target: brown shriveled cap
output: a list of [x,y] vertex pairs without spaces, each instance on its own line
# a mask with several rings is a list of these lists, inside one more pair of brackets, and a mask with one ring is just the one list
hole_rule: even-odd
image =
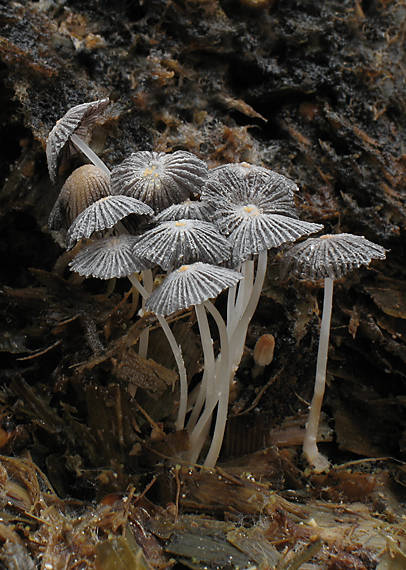
[[110,195],[110,176],[94,165],[85,165],[76,169],[67,179],[64,184],[52,210],[49,217],[48,225],[51,230],[56,230],[65,229],[69,227],[80,213],[84,210],[91,204],[104,197]]
[[253,355],[254,360],[257,365],[263,367],[268,365],[272,362],[274,354],[275,344],[275,339],[273,335],[268,333],[260,336],[256,343],[254,348]]

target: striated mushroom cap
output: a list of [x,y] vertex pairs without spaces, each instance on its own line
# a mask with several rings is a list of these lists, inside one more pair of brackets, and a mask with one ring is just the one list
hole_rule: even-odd
[[144,257],[165,270],[169,270],[182,264],[200,261],[214,264],[219,263],[229,257],[231,253],[231,246],[226,238],[222,236],[215,225],[201,220],[185,220],[162,222],[156,227],[146,232],[134,247],[136,255]]
[[315,281],[326,278],[339,279],[350,271],[363,265],[368,266],[373,259],[385,259],[386,251],[383,247],[372,242],[361,236],[345,233],[333,235],[326,235],[315,238],[310,238],[290,248],[284,256],[283,261],[283,275],[292,274],[298,278]]
[[125,277],[133,273],[142,271],[150,266],[146,261],[136,257],[133,252],[134,245],[138,238],[136,236],[124,235],[101,239],[94,242],[80,251],[69,264],[71,270],[85,277],[93,277],[101,279],[107,279]]
[[159,315],[166,316],[181,309],[185,309],[198,304],[215,297],[223,290],[229,287],[236,285],[242,277],[240,273],[230,269],[208,264],[199,262],[189,265],[184,265],[169,275],[156,290],[155,289],[146,302],[146,309]]
[[[278,181],[275,185],[268,180],[265,184],[262,176],[255,173],[243,176],[226,169],[220,171],[215,181],[208,181],[206,188],[215,187],[222,187],[224,192],[220,199],[217,194],[216,222],[221,232],[228,237],[233,246],[233,263],[238,263],[247,259],[252,255],[271,248],[277,247],[285,243],[293,242],[303,236],[318,232],[322,229],[322,225],[296,219],[296,211],[290,187],[286,187],[276,176]],[[214,201],[212,197],[208,197],[209,202]]]
[[192,192],[198,192],[207,178],[208,169],[206,163],[189,152],[180,150],[172,153],[141,151],[132,154],[119,165],[112,170],[112,193],[132,196],[141,200],[151,206],[156,212],[160,212],[172,204],[181,202],[189,198]]
[[49,174],[52,182],[56,183],[58,160],[70,137],[74,133],[86,140],[92,128],[102,115],[109,103],[109,98],[103,99],[78,105],[73,107],[60,119],[57,122],[50,132],[47,139],[46,152]]
[[192,219],[196,220],[209,221],[213,218],[214,209],[212,205],[211,207],[208,202],[199,200],[192,200],[188,199],[178,204],[174,204],[163,210],[155,216],[155,220],[159,222],[175,220]]
[[297,218],[297,212],[290,186],[285,184],[285,177],[281,177],[275,173],[275,181],[268,179],[264,182],[263,176],[255,171],[243,176],[229,169],[220,170],[216,177],[208,180],[202,193],[202,199],[206,200],[216,208],[216,215],[219,220],[233,211],[237,206],[253,202],[263,213],[270,214],[274,213]]
[[110,176],[97,167],[89,164],[78,168],[69,176],[65,182],[50,214],[48,221],[48,225],[51,230],[58,230],[69,227],[80,213],[93,203],[102,198],[110,195]]
[[126,196],[110,196],[112,195],[101,198],[86,208],[74,221],[70,227],[67,234],[67,245],[68,249],[72,248],[79,239],[90,237],[94,232],[101,231],[112,227],[118,222],[124,218],[132,214],[152,218],[154,214],[153,210],[148,206],[139,200]]
[[323,229],[323,225],[308,222],[285,216],[274,214],[263,214],[259,213],[255,210],[255,206],[247,205],[242,208],[242,212],[239,216],[239,225],[229,234],[228,239],[233,245],[233,261],[237,264],[262,251],[277,247],[283,244],[293,242],[304,236],[319,232]]
[[260,185],[267,189],[267,193],[273,193],[283,190],[289,197],[289,203],[293,213],[296,209],[293,200],[293,194],[298,191],[297,185],[291,180],[284,176],[269,169],[263,167],[243,162],[241,163],[231,163],[219,166],[209,170],[209,174],[208,179],[202,191],[202,199],[217,203],[220,197],[227,198],[230,192],[238,189],[241,181],[246,180],[251,187],[256,185]]

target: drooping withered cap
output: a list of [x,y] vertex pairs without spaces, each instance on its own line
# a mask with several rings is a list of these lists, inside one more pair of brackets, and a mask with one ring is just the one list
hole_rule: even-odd
[[59,230],[68,228],[82,211],[86,209],[89,205],[106,196],[110,195],[110,176],[94,165],[88,164],[75,169],[65,182],[49,216],[48,225],[51,230]]
[[58,163],[62,152],[70,153],[75,152],[74,146],[67,144],[70,138],[74,133],[87,142],[90,137],[92,129],[101,117],[109,103],[109,98],[102,99],[78,105],[73,107],[60,119],[57,122],[50,132],[47,139],[46,152],[49,174],[52,182],[56,183]]
[[139,272],[151,267],[148,261],[138,258],[133,253],[134,245],[138,238],[137,236],[125,235],[119,235],[97,240],[81,250],[69,264],[72,271],[76,272],[85,277],[93,277],[106,280],[114,277],[118,278],[127,276],[135,272]]
[[217,266],[199,262],[182,266],[170,274],[166,278],[159,287],[152,292],[146,303],[146,309],[159,315],[166,316],[171,314],[179,310],[184,309],[200,304],[209,299],[217,297],[220,292],[229,287],[235,286],[242,277],[242,274],[227,268]]
[[115,196],[109,195],[98,200],[89,206],[74,220],[67,233],[67,249],[72,248],[76,242],[83,238],[88,238],[95,232],[99,232],[113,227],[120,221],[130,215],[150,219],[153,217],[154,213],[150,207],[139,200],[128,196]]
[[323,225],[298,220],[290,183],[285,187],[284,183],[285,177],[277,178],[275,184],[269,179],[264,182],[264,177],[253,172],[247,175],[241,175],[234,169],[220,169],[214,179],[208,180],[202,196],[210,202],[217,202],[215,220],[221,232],[227,236],[233,247],[233,263],[239,263],[262,251],[279,246],[285,243],[293,242],[303,236],[318,232],[322,229]]
[[232,248],[228,240],[222,235],[214,224],[200,220],[184,220],[161,222],[155,227],[145,232],[135,246],[135,254],[149,260],[166,271],[183,264],[189,264],[198,261],[216,264],[230,257]]
[[128,195],[141,200],[151,206],[157,214],[172,204],[184,201],[194,192],[199,192],[201,187],[207,178],[208,170],[206,163],[187,151],[180,150],[172,153],[141,151],[132,154],[112,170],[112,193]]
[[292,275],[302,279],[314,281],[326,278],[337,279],[342,277],[350,271],[363,265],[368,266],[373,259],[383,260],[386,256],[386,251],[383,247],[368,240],[362,236],[344,233],[334,235],[330,234],[314,238],[309,238],[302,242],[294,245],[285,253],[282,262],[282,273],[284,277]]

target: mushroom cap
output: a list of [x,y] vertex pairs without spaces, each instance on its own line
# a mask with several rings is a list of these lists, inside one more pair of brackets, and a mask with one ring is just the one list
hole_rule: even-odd
[[112,184],[112,193],[129,195],[139,199],[151,206],[156,212],[160,212],[174,203],[180,202],[188,198],[192,192],[198,192],[208,176],[207,164],[188,151],[179,150],[172,153],[141,151],[132,154],[119,165],[113,169],[111,174]]
[[162,222],[156,227],[144,233],[135,246],[136,255],[145,258],[158,265],[166,271],[183,264],[199,261],[216,264],[231,256],[231,246],[226,238],[222,236],[214,224],[200,220],[186,220],[181,220]]
[[[308,235],[319,231],[324,227],[321,225],[298,220],[290,186],[286,186],[284,181],[275,173],[275,183],[269,178],[264,182],[263,176],[253,171],[243,176],[229,169],[220,170],[215,179],[209,180],[205,187],[222,188],[223,194],[217,194],[216,222],[221,232],[228,237],[233,246],[233,263],[236,264],[261,251],[295,241],[304,235]],[[212,197],[206,196],[209,202],[214,201]]]
[[150,266],[147,262],[136,257],[133,252],[134,244],[139,238],[135,236],[125,235],[120,235],[112,237],[101,239],[94,242],[80,251],[69,264],[71,270],[85,277],[90,276],[101,279],[109,279],[115,277],[119,278],[127,276],[135,272],[139,272]]
[[319,232],[323,229],[323,225],[308,222],[276,214],[258,214],[254,212],[246,215],[234,229],[227,237],[233,246],[233,263],[237,264],[262,251],[277,247],[283,244],[293,242],[303,236]]
[[264,179],[263,175],[250,169],[247,174],[242,175],[229,169],[219,169],[218,175],[208,180],[202,192],[202,198],[215,206],[217,219],[221,219],[234,211],[238,206],[253,202],[264,214],[279,214],[297,218],[297,212],[290,186],[285,184],[286,178],[274,173],[275,176]]
[[99,168],[91,164],[87,164],[75,169],[65,182],[50,214],[48,221],[48,225],[51,230],[58,230],[69,227],[81,212],[93,203],[102,198],[110,195],[110,176]]
[[72,248],[77,241],[83,238],[87,238],[97,231],[102,231],[112,227],[118,222],[124,218],[132,214],[153,218],[154,212],[150,207],[139,200],[128,196],[115,196],[109,195],[98,200],[86,208],[74,221],[70,227],[67,234],[67,245],[68,249]]
[[283,275],[292,274],[298,278],[315,281],[325,278],[338,279],[353,269],[364,265],[368,266],[373,259],[385,259],[386,251],[383,247],[372,242],[361,236],[345,233],[333,235],[328,235],[308,239],[291,247],[283,257]]
[[89,133],[94,125],[98,120],[105,110],[109,103],[109,98],[102,99],[78,105],[73,107],[60,119],[57,122],[50,132],[47,139],[46,152],[49,174],[52,182],[56,182],[58,161],[60,154],[71,136],[74,132],[83,139],[87,139]]
[[230,269],[208,264],[199,262],[189,265],[184,265],[169,275],[156,290],[155,289],[146,302],[146,309],[151,311],[158,315],[167,316],[179,310],[188,308],[194,305],[200,304],[209,299],[215,297],[223,290],[236,284],[242,278],[242,274]]
[[244,162],[240,163],[231,163],[219,166],[209,170],[208,180],[202,190],[202,199],[217,203],[220,197],[228,198],[229,193],[240,187],[239,181],[248,181],[249,186],[255,190],[255,184],[262,187],[262,192],[271,193],[283,190],[288,196],[290,200],[288,202],[292,210],[291,216],[295,210],[295,206],[293,200],[293,194],[298,191],[298,187],[293,181],[286,177],[269,169],[263,167]]
[[192,200],[188,199],[178,204],[174,204],[163,210],[155,216],[155,220],[159,222],[175,220],[190,219],[209,221],[212,219],[214,210],[212,206],[210,206],[208,202],[199,200]]

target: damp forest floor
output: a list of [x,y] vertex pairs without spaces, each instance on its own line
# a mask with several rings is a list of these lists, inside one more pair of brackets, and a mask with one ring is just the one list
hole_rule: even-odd
[[[0,568],[23,569],[219,568],[400,570],[406,568],[406,450],[405,89],[404,55],[406,7],[403,1],[154,0],[133,2],[39,0],[0,2],[0,544]],[[245,351],[233,389],[225,438],[219,463],[213,471],[184,462],[188,434],[174,431],[178,399],[176,365],[153,315],[137,318],[138,304],[127,280],[118,280],[113,287],[92,279],[78,280],[65,269],[67,256],[48,231],[47,218],[64,180],[78,162],[62,166],[56,188],[49,182],[44,151],[47,134],[57,119],[73,105],[107,96],[113,101],[104,123],[95,128],[92,145],[110,168],[134,150],[190,150],[212,165],[244,161],[265,166],[292,178],[300,187],[297,205],[301,218],[323,224],[327,233],[359,233],[388,249],[387,259],[339,281],[336,285],[326,390],[319,446],[332,463],[329,473],[312,474],[300,452],[314,376],[322,291],[318,284],[279,279],[278,252],[272,252],[261,300],[248,332]],[[170,325],[183,349],[191,387],[200,380],[203,359],[193,311],[175,314]],[[252,360],[256,340],[267,332],[275,337],[274,360],[260,370]],[[151,326],[149,360],[139,358],[137,343],[144,326]],[[220,296],[216,306],[224,311],[225,300]]]

